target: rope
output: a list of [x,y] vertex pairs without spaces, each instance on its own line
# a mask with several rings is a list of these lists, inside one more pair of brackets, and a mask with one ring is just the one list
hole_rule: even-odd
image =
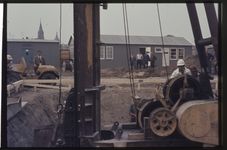
[[[61,116],[61,114],[63,111],[63,105],[61,103],[61,70],[60,68],[59,79],[60,81],[59,86],[59,99],[57,107],[57,111]],[[59,35],[60,34],[59,43],[60,55],[61,53],[61,33],[62,19],[61,21],[62,17],[62,6],[60,2],[60,31]]]
[[[127,56],[126,54],[128,64],[129,74],[130,83],[132,96],[134,97],[135,95],[134,78],[133,77],[133,70],[130,70],[130,67],[128,59],[129,58],[131,54],[130,45],[129,31],[128,24],[127,11],[126,4],[124,4],[122,3],[123,12],[124,26],[125,34],[126,48]],[[130,52],[130,55],[129,54]]]
[[162,30],[160,18],[159,9],[158,4],[157,2],[157,7],[159,22],[160,30],[162,42],[163,51],[164,53],[163,52],[164,56],[165,63],[166,69],[167,79],[168,81],[168,73],[167,69],[166,60],[164,48],[164,44],[163,39]]

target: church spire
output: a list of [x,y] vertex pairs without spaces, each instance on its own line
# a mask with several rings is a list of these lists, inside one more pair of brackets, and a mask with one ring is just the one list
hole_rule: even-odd
[[40,21],[40,25],[38,33],[38,39],[44,39],[44,33],[42,28],[41,19]]
[[54,40],[60,41],[58,37],[58,32],[56,32],[56,36],[55,36]]

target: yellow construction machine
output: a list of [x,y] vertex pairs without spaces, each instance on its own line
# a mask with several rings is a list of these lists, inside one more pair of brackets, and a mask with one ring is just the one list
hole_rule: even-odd
[[[35,73],[33,65],[27,66],[27,64],[24,58],[22,56],[20,63],[14,63],[13,66],[12,78],[13,82],[15,82],[22,79],[24,80],[27,79],[58,79],[59,77],[59,73],[57,69],[53,66],[49,65],[40,65],[36,71]],[[57,83],[49,83],[54,85]]]

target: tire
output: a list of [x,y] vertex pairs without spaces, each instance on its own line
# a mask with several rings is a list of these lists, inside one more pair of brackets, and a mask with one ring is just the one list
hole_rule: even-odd
[[[52,74],[47,74],[43,75],[41,79],[56,79],[56,77]],[[43,83],[46,85],[50,85],[55,86],[57,84],[55,83]]]
[[[12,72],[12,81],[13,83],[18,81],[22,79],[21,78],[19,74],[15,72]],[[9,77],[7,77],[7,84],[10,84]]]

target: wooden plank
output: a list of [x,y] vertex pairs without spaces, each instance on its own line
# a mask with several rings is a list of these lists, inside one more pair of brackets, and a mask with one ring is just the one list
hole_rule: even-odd
[[[27,80],[23,80],[24,85],[25,84],[38,83],[60,83],[60,80],[56,80],[52,79],[53,80],[37,79],[29,79]],[[130,80],[128,79],[101,79],[101,83],[130,83]],[[143,82],[150,83],[165,83],[166,81],[166,79],[143,79]],[[64,83],[74,83],[74,79],[61,79],[61,82]],[[210,80],[211,83],[216,83],[219,81],[217,80]],[[140,79],[134,79],[134,82],[139,82]]]
[[[24,84],[28,84],[39,83],[60,83],[60,80],[50,79],[51,80],[41,79],[31,79],[27,80],[23,80]],[[74,79],[61,79],[61,83],[70,83],[68,82],[73,83],[74,83]]]
[[[42,87],[46,88],[59,89],[59,87],[57,86],[44,85],[40,84],[24,84],[24,86],[31,86]],[[61,89],[71,90],[68,88],[68,87],[61,87]]]
[[218,82],[216,82],[215,86],[215,90],[219,89],[218,88]]
[[131,134],[128,134],[128,139],[131,140],[144,140],[144,133],[135,133]]
[[15,89],[13,88],[19,86],[24,83],[23,80],[18,80],[20,81],[15,82],[12,84],[7,85],[7,90]]
[[[128,79],[101,79],[101,83],[106,83],[104,82],[109,83],[130,83],[130,80]],[[145,82],[148,83],[165,83],[166,81],[166,79],[155,79],[151,78],[153,79],[143,79],[144,84]],[[215,83],[219,81],[216,79],[214,80],[210,80],[211,83]],[[138,83],[140,79],[134,79],[135,84],[137,81]]]

